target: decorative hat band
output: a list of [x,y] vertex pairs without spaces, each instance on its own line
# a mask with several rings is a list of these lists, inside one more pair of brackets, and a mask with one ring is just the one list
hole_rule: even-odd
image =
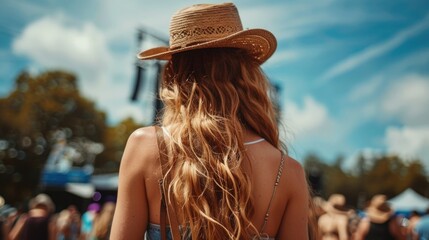
[[[235,6],[231,4],[219,5],[213,5],[199,4],[178,12],[175,16],[172,17],[170,24],[170,49],[175,49],[189,46],[200,43],[214,40],[228,36],[232,34],[243,30],[242,24],[237,10]],[[203,15],[201,11],[205,12]],[[196,11],[197,8],[200,11]]]

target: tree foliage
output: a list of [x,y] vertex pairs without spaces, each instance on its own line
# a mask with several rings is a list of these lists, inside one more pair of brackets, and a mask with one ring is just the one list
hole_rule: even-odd
[[36,76],[32,76],[26,72],[20,73],[15,82],[15,89],[6,97],[0,100],[0,171],[2,183],[0,188],[2,192],[6,191],[6,195],[22,198],[22,194],[29,194],[38,184],[41,171],[51,149],[51,137],[54,132],[61,129],[69,133],[69,138],[82,138],[101,143],[105,142],[106,126],[106,116],[104,112],[98,110],[93,102],[81,96],[78,87],[76,77],[70,73],[59,71],[49,71]]
[[304,164],[308,176],[312,175],[314,171],[319,171],[319,178],[315,180],[319,181],[320,188],[318,192],[321,196],[326,198],[333,193],[340,193],[346,196],[349,204],[358,207],[363,207],[364,202],[372,196],[376,194],[384,194],[389,197],[393,197],[408,188],[412,188],[417,192],[425,196],[429,197],[429,181],[423,165],[418,160],[410,161],[406,161],[397,156],[391,155],[386,155],[367,158],[362,155],[357,158],[355,165],[352,169],[346,170],[342,168],[342,160],[340,158],[331,165],[325,163],[325,161],[313,154],[306,157]]

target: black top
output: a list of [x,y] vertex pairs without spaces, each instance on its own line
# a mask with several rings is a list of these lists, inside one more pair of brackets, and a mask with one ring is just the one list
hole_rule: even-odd
[[365,240],[395,240],[394,236],[390,233],[389,227],[390,223],[393,219],[392,218],[383,223],[378,223],[370,222],[370,228],[367,235],[366,234]]
[[49,216],[45,216],[41,217],[28,217],[23,227],[22,232],[21,239],[24,240],[48,240],[49,238],[49,231],[48,233],[49,226],[49,221],[50,217]]

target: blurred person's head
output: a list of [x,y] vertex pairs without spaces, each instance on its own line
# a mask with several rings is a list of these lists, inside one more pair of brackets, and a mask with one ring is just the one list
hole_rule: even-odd
[[40,194],[39,194],[30,200],[29,204],[29,208],[32,209],[33,209],[37,208],[46,210],[49,213],[53,213],[55,210],[55,206],[51,198],[46,194],[42,193]]
[[410,215],[410,218],[415,217],[419,217],[420,215],[420,213],[416,210],[412,210],[414,211],[411,211],[409,215]]
[[393,210],[390,206],[385,195],[381,194],[376,194],[378,195],[373,196],[370,201],[368,206],[366,209],[367,216],[371,219],[371,221],[378,223],[382,223],[388,220],[393,214]]
[[349,212],[350,210],[346,205],[346,200],[345,195],[336,193],[331,195],[330,196],[324,205],[324,210],[329,213],[337,213],[344,214]]

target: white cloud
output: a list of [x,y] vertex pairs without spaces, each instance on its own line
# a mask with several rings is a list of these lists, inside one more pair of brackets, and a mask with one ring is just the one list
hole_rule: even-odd
[[291,129],[296,134],[301,137],[318,135],[319,134],[326,134],[326,130],[328,130],[332,125],[332,123],[327,110],[325,106],[315,100],[310,96],[305,96],[303,106],[299,106],[293,102],[286,102],[284,111],[283,120]]
[[85,96],[95,101],[101,109],[108,112],[109,122],[115,123],[129,116],[133,116],[136,120],[143,121],[141,106],[132,105],[129,101],[134,76],[132,74],[134,62],[134,55],[128,52],[114,53],[109,47],[106,37],[100,29],[90,22],[71,24],[65,16],[56,15],[54,16],[46,16],[27,25],[20,35],[13,42],[13,52],[31,59],[33,64],[28,67],[31,69],[43,70],[50,69],[64,69],[75,73],[79,80],[80,88]]
[[[362,156],[367,159],[376,159],[376,158],[388,155],[397,155],[406,162],[418,159],[425,166],[426,170],[429,170],[429,124],[424,126],[392,127],[387,127],[383,141],[385,148],[381,149],[369,148],[360,149],[348,155],[343,163],[342,167],[347,170],[351,170],[352,172],[358,163],[359,156]],[[367,162],[368,166],[367,167],[371,166],[372,162]]]
[[50,68],[61,68],[77,72],[83,74],[85,78],[90,78],[94,81],[102,81],[105,76],[105,69],[108,69],[111,58],[104,35],[92,23],[85,23],[81,26],[75,27],[68,25],[64,17],[58,16],[47,16],[30,23],[13,42],[13,49],[14,53],[28,57],[40,66]]
[[412,125],[429,124],[429,76],[411,75],[407,75],[397,81],[389,87],[387,89],[381,103],[381,109],[387,117],[396,117],[401,120],[406,125]]
[[384,134],[379,141],[382,145],[384,150],[374,149],[359,150],[356,154],[350,154],[345,163],[345,167],[349,169],[355,165],[358,156],[361,152],[368,152],[379,155],[382,154],[389,154],[397,155],[406,160],[420,159],[425,165],[427,170],[429,170],[429,82],[429,76],[425,75],[420,75],[416,73],[404,75],[404,72],[418,72],[419,66],[427,60],[428,51],[414,53],[385,69],[381,69],[379,74],[374,75],[370,80],[358,86],[348,96],[351,103],[357,104],[357,107],[352,109],[355,113],[354,118],[360,121],[379,119],[390,121],[399,121],[402,127],[387,126]]
[[339,75],[352,70],[368,61],[380,56],[386,53],[399,46],[410,38],[411,38],[417,35],[428,28],[429,28],[429,14],[427,14],[424,19],[409,27],[402,30],[397,33],[391,38],[381,43],[370,46],[359,52],[350,56],[336,64],[324,73],[321,79],[321,82],[325,82]]
[[[396,155],[406,162],[418,159],[425,166],[426,170],[429,170],[429,124],[424,126],[414,126],[394,127],[392,126],[387,128],[383,140],[385,148],[381,149],[370,148],[360,149],[348,155],[345,160],[342,166],[345,169],[353,171],[353,170],[358,162],[359,157],[362,156],[367,159],[375,159],[383,156]],[[372,163],[367,161],[368,167],[370,167]]]
[[401,76],[408,72],[413,73],[413,72],[417,73],[420,72],[425,71],[429,63],[429,49],[419,49],[419,50],[412,52],[406,56],[402,57],[386,67],[378,70],[378,72],[371,77],[367,78],[368,80],[362,82],[355,87],[351,89],[351,91],[348,95],[348,101],[355,103],[365,101],[369,99],[373,100],[373,98],[378,96],[378,99],[386,90],[386,86],[390,85],[393,82],[400,80]]
[[390,127],[386,130],[385,139],[384,139],[388,152],[396,154],[407,160],[412,160],[416,158],[420,159],[425,164],[427,169],[429,170],[429,124],[424,126],[417,126],[411,127],[411,126],[399,128],[397,127]]

